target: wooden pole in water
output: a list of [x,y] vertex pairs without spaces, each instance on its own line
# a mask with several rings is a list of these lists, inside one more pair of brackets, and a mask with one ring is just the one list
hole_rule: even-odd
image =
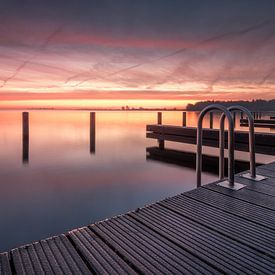
[[[159,147],[159,149],[163,150],[164,148],[164,140],[162,139],[158,139]],[[158,122],[157,120],[158,124],[158,125],[162,125],[162,113],[160,112],[158,112]]]
[[27,112],[23,112],[22,115],[22,162],[24,163],[28,163],[29,161],[29,113]]
[[95,153],[95,140],[96,136],[95,121],[95,112],[90,112],[90,153],[93,154]]
[[186,127],[187,123],[187,116],[186,112],[183,112],[182,115],[182,126],[185,127]]
[[213,114],[214,116],[213,112],[210,112],[210,129],[213,129]]
[[159,112],[157,114],[158,116],[158,120],[157,122],[160,126],[162,123],[162,114],[163,113]]

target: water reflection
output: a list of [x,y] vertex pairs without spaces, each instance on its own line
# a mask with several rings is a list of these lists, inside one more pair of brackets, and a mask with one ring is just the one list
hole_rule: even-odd
[[[140,111],[134,112],[97,112],[94,117],[87,112],[77,111],[30,111],[28,119],[29,127],[24,127],[24,115],[17,111],[0,111],[0,218],[1,222],[0,231],[0,252],[16,246],[70,230],[115,215],[120,214],[160,199],[190,190],[196,187],[195,173],[193,168],[174,165],[160,162],[146,161],[145,148],[156,146],[156,140],[146,139],[146,125],[157,123],[157,112]],[[182,125],[182,112],[163,112],[162,124]],[[190,145],[166,143],[167,148],[189,151],[195,149]],[[198,114],[194,112],[187,112],[187,126],[195,126]],[[213,181],[218,177],[206,171],[202,174],[204,183]],[[218,121],[214,115],[213,127],[217,127]],[[209,127],[209,120],[204,120],[205,126]],[[23,165],[21,160],[28,161],[28,165]]]

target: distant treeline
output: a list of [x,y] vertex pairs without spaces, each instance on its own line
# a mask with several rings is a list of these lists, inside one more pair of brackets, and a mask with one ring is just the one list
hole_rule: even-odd
[[275,99],[269,100],[264,100],[258,99],[260,100],[244,101],[206,101],[198,102],[194,104],[189,104],[186,106],[186,110],[191,111],[200,111],[207,106],[214,103],[224,105],[222,106],[228,107],[234,105],[240,105],[247,108],[251,111],[275,111]]

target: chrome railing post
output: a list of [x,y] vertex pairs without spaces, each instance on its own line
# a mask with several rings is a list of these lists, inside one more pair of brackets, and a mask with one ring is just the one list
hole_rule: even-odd
[[[227,118],[229,127],[228,132],[228,152],[229,157],[228,166],[228,182],[224,182],[220,184],[220,185],[234,189],[238,189],[244,187],[239,185],[234,187],[234,123],[232,117],[230,113],[226,108],[221,105],[217,104],[212,104],[203,109],[200,114],[198,119],[197,136],[197,145],[196,166],[196,170],[197,186],[201,186],[202,159],[202,125],[203,119],[207,112],[215,110],[221,111]],[[223,143],[224,145],[224,140],[220,141],[221,148]],[[221,137],[221,131],[219,136]],[[224,135],[223,131],[222,135]]]
[[223,113],[222,116],[220,118],[220,122],[219,139],[219,178],[220,180],[224,179],[224,167],[225,169],[224,160],[224,124],[222,120],[224,120],[225,115]]
[[199,117],[198,121],[197,132],[197,146],[196,163],[196,172],[197,186],[201,186],[201,180],[202,162],[202,124],[204,115],[201,114]]
[[[255,141],[254,124],[254,120],[252,115],[250,111],[246,108],[242,106],[232,106],[228,108],[228,111],[241,111],[241,112],[246,114],[248,119],[249,127],[249,143],[250,163],[250,172],[248,175],[247,173],[242,175],[243,177],[248,178],[252,180],[259,181],[265,179],[265,177],[260,175],[256,175],[256,170],[255,149]],[[223,113],[220,119],[220,136],[221,134],[221,130],[222,128],[224,133],[224,124],[225,116]],[[224,166],[224,158],[219,158],[219,165],[220,167]],[[224,155],[224,144],[223,147],[220,147],[220,156],[221,156],[222,153]],[[224,175],[220,174],[220,179],[222,179]]]
[[[234,156],[235,142],[231,142],[231,140],[234,140],[234,121],[232,118],[232,125],[228,124],[228,176],[229,184],[232,184],[232,181],[234,182],[234,178],[233,176],[233,180],[231,180],[230,173],[235,173],[235,169],[233,168],[234,164],[234,162],[233,164],[235,158]],[[220,137],[219,144],[220,151],[219,164],[219,176],[220,180],[224,179],[224,125],[225,113],[223,113],[220,118],[220,124],[219,139]],[[233,153],[233,158],[232,156]]]

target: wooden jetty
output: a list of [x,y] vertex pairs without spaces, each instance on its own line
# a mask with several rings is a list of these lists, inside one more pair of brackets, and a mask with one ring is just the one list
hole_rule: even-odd
[[[156,161],[164,163],[176,165],[180,167],[183,167],[195,169],[196,167],[196,153],[188,151],[181,151],[173,149],[161,149],[158,147],[146,147],[146,159],[152,161]],[[214,155],[202,154],[202,171],[210,173],[217,175],[219,174],[219,157]],[[249,161],[239,160],[235,160],[235,172],[238,173],[245,170],[248,170],[250,165]],[[224,172],[226,176],[228,171],[227,168],[228,162],[228,158],[225,158],[225,163]],[[257,163],[257,167],[261,164]]]
[[[273,119],[255,119],[254,121],[254,125],[255,127],[270,128],[275,128],[275,120]],[[246,126],[248,126],[248,120],[246,119],[240,119],[240,126],[248,127]]]
[[[156,124],[152,125],[147,125],[146,128],[147,132],[145,137],[163,141],[161,148],[164,148],[164,141],[170,141],[182,143],[192,144],[196,144],[197,128],[195,127],[184,127],[168,125],[159,125]],[[259,153],[269,155],[275,155],[275,134],[271,133],[264,133],[256,132],[255,135],[255,139],[256,153]],[[211,147],[219,147],[219,129],[208,129],[203,128],[203,145]],[[249,148],[248,143],[249,138],[248,136],[248,132],[244,131],[235,131],[235,149],[241,151],[248,151]],[[225,131],[225,148],[227,148],[227,131]]]
[[236,181],[247,185],[238,191],[225,188],[212,183],[182,194],[171,197],[128,213],[74,230],[67,233],[17,248],[5,253],[0,254],[0,274],[138,274],[275,274],[275,162],[257,168],[257,173],[269,177],[261,182],[256,182],[236,176]]

